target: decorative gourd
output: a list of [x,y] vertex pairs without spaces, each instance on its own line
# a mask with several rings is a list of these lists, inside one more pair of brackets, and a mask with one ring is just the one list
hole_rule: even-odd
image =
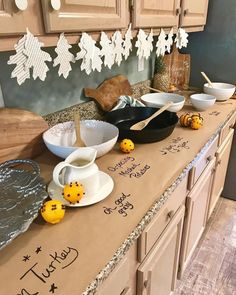
[[181,115],[179,121],[180,119],[180,125],[183,127],[189,127],[191,123],[191,117],[189,113],[186,113]]
[[191,122],[190,127],[195,130],[197,130],[203,126],[203,117],[201,117],[200,113],[198,114],[193,114],[191,117]]

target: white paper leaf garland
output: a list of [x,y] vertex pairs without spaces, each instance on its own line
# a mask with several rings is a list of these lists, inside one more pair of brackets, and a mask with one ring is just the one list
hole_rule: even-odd
[[137,55],[140,60],[144,58],[147,59],[148,59],[153,49],[153,34],[152,29],[148,36],[142,29],[139,29],[138,35],[137,36],[137,40],[135,44],[135,47],[137,47]]
[[92,71],[96,70],[100,72],[101,70],[102,62],[101,55],[101,51],[96,45],[96,41],[92,39],[93,38],[86,33],[83,33],[79,42],[80,52],[77,53],[76,60],[82,59],[81,68],[81,70],[85,70],[85,72],[89,75]]
[[183,47],[187,47],[188,41],[188,34],[184,29],[180,28],[179,28],[177,32],[176,37],[174,41],[176,43],[176,47],[180,49]]
[[161,29],[160,36],[159,34],[158,40],[156,44],[156,53],[157,57],[160,56],[161,56],[165,55],[166,47],[166,35],[163,29]]
[[46,63],[46,61],[52,61],[52,59],[50,55],[46,52],[41,49],[41,47],[45,44],[41,42],[40,42],[37,37],[33,37],[35,36],[27,29],[27,35],[25,44],[25,48],[24,52],[27,57],[27,60],[25,64],[27,68],[32,68],[33,70],[33,79],[39,78],[40,80],[44,81],[46,77],[46,74],[49,69]]
[[105,57],[104,58],[104,65],[111,69],[111,68],[114,63],[114,57],[115,59],[114,52],[114,47],[112,42],[105,32],[102,32],[101,35],[100,44],[102,49],[101,50],[101,56]]
[[173,28],[172,28],[169,33],[166,41],[166,50],[169,54],[170,53],[172,44],[173,44]]
[[124,52],[123,44],[124,40],[123,41],[122,35],[120,31],[116,31],[113,35],[112,37],[112,41],[114,53],[114,62],[120,66],[122,60],[122,56]]
[[29,68],[26,68],[25,64],[27,60],[27,56],[24,53],[26,37],[26,35],[24,35],[18,42],[15,46],[16,54],[9,57],[8,63],[9,65],[14,64],[16,64],[16,66],[12,72],[11,77],[12,78],[16,78],[19,85],[23,84],[25,81],[25,80],[30,78],[30,72]]
[[123,55],[124,55],[125,60],[127,60],[128,56],[129,56],[131,51],[132,51],[132,41],[133,37],[132,36],[131,25],[130,23],[128,30],[126,31],[123,45],[124,49]]
[[70,71],[72,70],[71,63],[75,63],[75,59],[74,55],[68,50],[72,47],[68,42],[64,35],[64,33],[61,33],[58,41],[57,46],[55,49],[56,54],[57,52],[57,56],[54,60],[53,66],[56,67],[58,64],[59,66],[58,74],[60,77],[62,74],[65,79],[68,77]]

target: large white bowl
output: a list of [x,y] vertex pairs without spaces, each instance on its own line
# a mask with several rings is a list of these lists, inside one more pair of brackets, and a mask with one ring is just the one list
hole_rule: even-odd
[[215,103],[216,99],[213,95],[210,95],[202,93],[203,94],[194,94],[190,96],[190,98],[191,102],[196,109],[200,111],[204,111],[211,107]]
[[183,108],[185,100],[184,96],[179,95],[174,93],[149,93],[142,96],[141,95],[141,100],[145,105],[149,107],[153,107],[160,108],[169,101],[173,101],[174,104],[166,110],[173,112],[177,112]]
[[217,101],[223,101],[228,99],[234,94],[235,90],[235,85],[224,83],[214,82],[212,83],[213,87],[212,87],[207,83],[204,84],[204,92],[211,95],[215,96]]
[[[93,120],[82,120],[80,124],[81,137],[84,142],[86,146],[91,147],[97,150],[97,158],[102,156],[110,151],[114,146],[118,138],[119,132],[117,127],[109,123],[103,121]],[[64,159],[79,147],[73,147],[76,137],[74,123],[73,121],[63,123],[59,123],[43,133],[43,139],[48,149],[54,154]]]

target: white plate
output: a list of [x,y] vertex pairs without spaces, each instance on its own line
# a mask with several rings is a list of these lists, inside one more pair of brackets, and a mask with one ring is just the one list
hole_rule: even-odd
[[100,190],[97,193],[90,196],[89,195],[85,195],[80,201],[80,202],[75,204],[71,204],[63,198],[62,193],[62,188],[56,185],[53,180],[49,183],[48,188],[48,193],[50,198],[52,199],[56,199],[62,201],[66,206],[75,207],[81,207],[91,205],[101,201],[104,199],[112,192],[114,185],[113,179],[107,174],[101,171],[99,171]]

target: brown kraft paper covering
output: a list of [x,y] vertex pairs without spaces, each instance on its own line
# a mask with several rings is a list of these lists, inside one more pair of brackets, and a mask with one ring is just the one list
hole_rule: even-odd
[[[230,100],[223,103],[218,103],[211,109],[201,113],[204,118],[204,126],[199,130],[186,129],[177,125],[172,135],[161,142],[149,144],[136,144],[134,152],[127,155],[120,152],[117,145],[110,153],[96,161],[100,169],[111,176],[115,183],[114,190],[106,199],[94,205],[82,208],[67,208],[64,220],[56,225],[47,224],[39,218],[32,224],[27,232],[19,236],[9,245],[0,252],[0,274],[1,278],[0,293],[4,295],[13,294],[18,295],[55,294],[59,295],[74,294],[81,294],[100,271],[109,261],[119,247],[126,239],[152,205],[159,197],[175,180],[181,172],[194,158],[201,149],[236,107],[236,101]],[[36,159],[41,165],[42,175],[47,181],[51,180],[53,167],[61,160],[48,152]],[[189,107],[183,111],[194,111]]]

